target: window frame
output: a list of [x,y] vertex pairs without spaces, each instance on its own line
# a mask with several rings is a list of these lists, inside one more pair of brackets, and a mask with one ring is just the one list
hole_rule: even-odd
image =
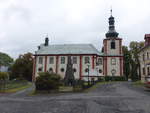
[[65,60],[66,60],[65,56],[61,56],[60,61],[61,64],[65,64]]
[[149,58],[149,53],[147,51],[147,61]]
[[143,61],[145,61],[145,54],[143,54],[143,55],[142,58],[143,56]]
[[38,60],[38,64],[43,64],[43,57],[40,56]]
[[111,58],[111,65],[116,65],[116,58]]
[[150,67],[147,67],[147,75],[150,75]]
[[72,57],[72,62],[73,64],[77,64],[77,57],[75,56]]
[[143,74],[144,76],[145,74],[145,67],[142,68]]
[[116,49],[116,44],[115,40],[111,40],[111,41],[110,45],[111,49]]
[[88,56],[87,55],[84,59],[84,63],[86,64],[90,63],[90,57]]
[[[55,57],[51,56],[49,58],[49,64],[54,64],[54,58]],[[53,59],[53,60],[52,61],[52,59]]]
[[98,65],[102,65],[103,63],[103,59],[102,58],[98,58],[97,61],[97,62]]

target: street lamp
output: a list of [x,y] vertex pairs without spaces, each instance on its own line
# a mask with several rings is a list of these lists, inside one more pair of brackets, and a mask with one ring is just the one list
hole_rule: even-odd
[[113,68],[111,72],[112,74],[112,80],[116,72],[115,68],[114,70]]
[[96,67],[97,75],[98,77],[98,69],[99,69],[97,65]]
[[90,63],[87,64],[88,67],[88,87],[90,83],[89,82],[90,82],[89,79],[89,72],[90,68],[89,70],[90,66]]

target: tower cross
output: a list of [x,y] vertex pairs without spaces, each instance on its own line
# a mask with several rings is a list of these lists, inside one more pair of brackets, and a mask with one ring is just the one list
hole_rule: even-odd
[[111,15],[112,17],[112,6],[110,11]]

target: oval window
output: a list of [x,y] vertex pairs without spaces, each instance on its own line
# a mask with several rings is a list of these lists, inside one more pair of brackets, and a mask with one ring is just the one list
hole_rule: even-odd
[[64,68],[61,68],[61,72],[64,72]]

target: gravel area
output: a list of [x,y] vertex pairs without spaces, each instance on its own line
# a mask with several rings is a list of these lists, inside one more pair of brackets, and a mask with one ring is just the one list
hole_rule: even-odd
[[25,95],[29,92],[28,88],[27,91],[22,91],[24,92],[5,96],[0,94],[0,113],[150,113],[150,92],[147,92],[143,90],[145,89],[140,89],[131,85],[131,83],[127,82],[123,82],[119,83],[112,83],[101,85],[100,85],[95,89],[94,89],[88,93],[71,93],[56,95],[47,95],[29,96]]

